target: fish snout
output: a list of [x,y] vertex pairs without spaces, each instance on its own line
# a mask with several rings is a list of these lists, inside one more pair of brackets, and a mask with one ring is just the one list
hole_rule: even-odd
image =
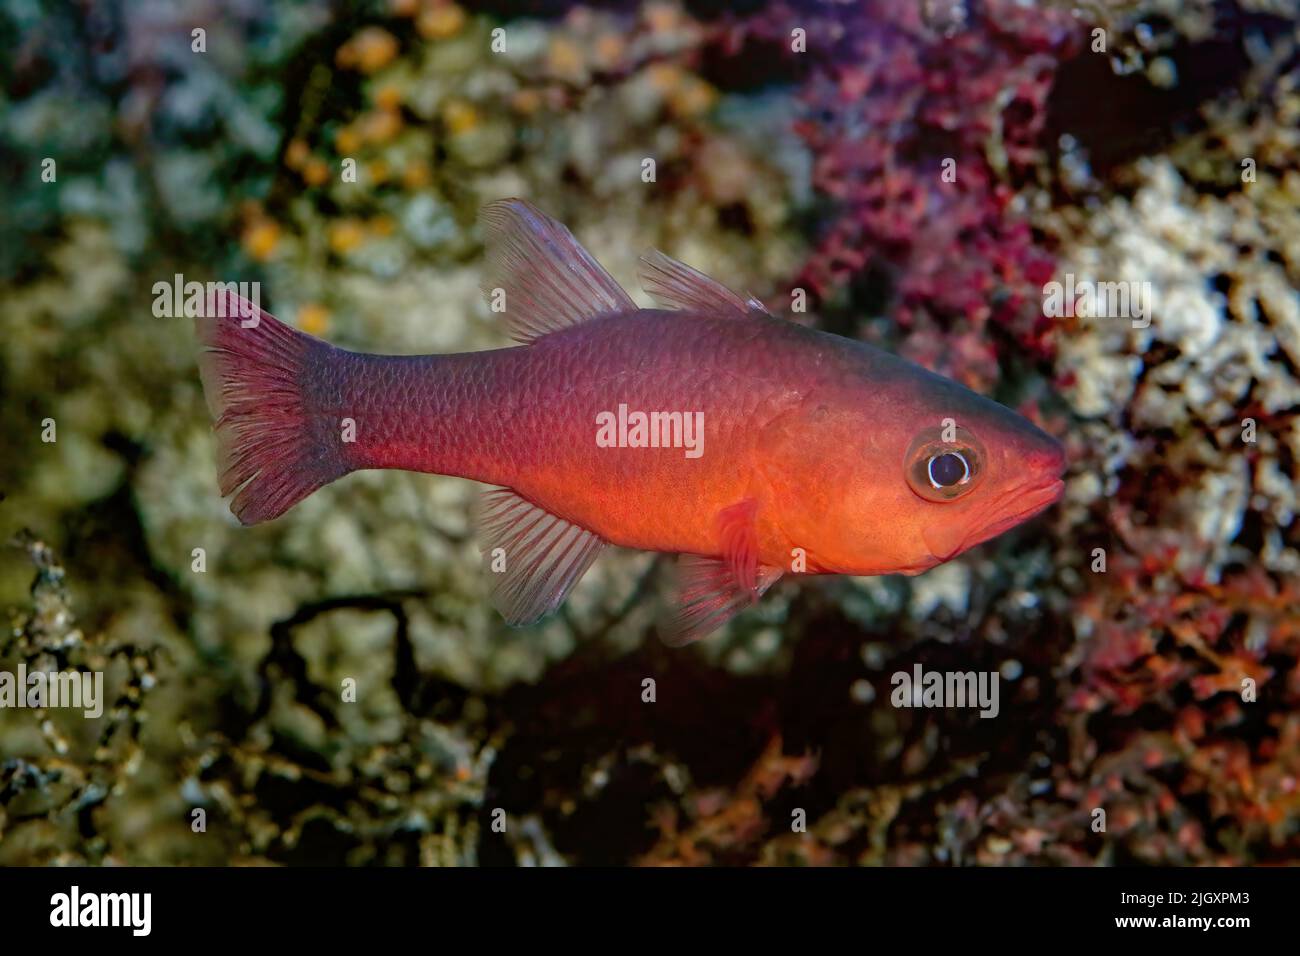
[[1016,471],[1023,477],[1020,482],[1021,494],[1036,501],[1048,496],[1048,504],[1058,501],[1064,488],[1062,479],[1068,465],[1068,459],[1064,446],[1053,438],[1040,432],[1030,446],[1021,450]]
[[1054,478],[1060,478],[1065,472],[1068,462],[1064,447],[1059,442],[1049,439],[1050,445],[1031,454],[1031,467],[1040,474]]
[[1044,435],[1026,454],[1023,471],[1027,478],[1022,484],[1012,513],[1020,515],[1020,520],[1024,520],[1060,500],[1064,492],[1063,476],[1068,465],[1068,459],[1063,445],[1051,437]]
[[992,499],[976,507],[969,515],[956,515],[924,529],[921,536],[931,554],[938,562],[943,562],[1032,518],[1063,498],[1065,484],[1062,478],[1068,463],[1064,447],[1049,436],[1040,433],[1031,447],[1020,449],[1013,453],[1013,473],[1004,484],[997,485]]

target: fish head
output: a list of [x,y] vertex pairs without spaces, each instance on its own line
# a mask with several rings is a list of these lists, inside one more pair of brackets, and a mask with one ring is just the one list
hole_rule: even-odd
[[790,495],[785,527],[798,538],[816,542],[808,548],[818,569],[847,574],[920,573],[1031,519],[1061,498],[1066,457],[1061,445],[1022,416],[947,379],[901,361],[874,368],[870,385],[854,389],[853,410],[847,408],[847,390],[826,406],[839,409],[840,414],[823,414],[804,435],[821,433],[813,448],[821,464],[834,460],[835,468],[824,468],[817,481],[806,481]]
[[[906,503],[900,525],[910,531],[905,560],[932,566],[946,561],[1036,516],[1061,498],[1066,457],[1061,444],[1018,414],[997,403],[963,390],[959,401],[933,401],[920,404],[930,414],[910,417],[910,434],[898,460],[899,479],[910,498],[899,487],[897,497]],[[947,411],[937,419],[936,412]]]

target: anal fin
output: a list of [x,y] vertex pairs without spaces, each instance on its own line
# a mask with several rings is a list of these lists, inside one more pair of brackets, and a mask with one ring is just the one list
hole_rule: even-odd
[[479,522],[485,569],[491,582],[491,601],[509,624],[516,627],[533,624],[559,607],[571,589],[589,568],[606,544],[599,536],[546,511],[523,498],[510,489],[500,488],[485,492]]

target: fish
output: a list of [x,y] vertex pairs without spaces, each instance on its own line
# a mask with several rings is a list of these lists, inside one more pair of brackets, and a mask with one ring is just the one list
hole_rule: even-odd
[[219,290],[196,322],[201,382],[215,425],[220,491],[245,526],[275,519],[316,490],[359,469],[391,469],[456,476],[486,484],[477,529],[492,602],[510,626],[528,626],[553,613],[601,553],[610,546],[675,555],[676,587],[661,616],[660,637],[674,647],[703,638],[755,603],[783,576],[920,574],[1032,518],[1062,498],[1066,460],[1062,444],[1017,413],[941,375],[865,343],[777,318],[763,304],[654,249],[639,258],[638,280],[657,308],[641,308],[563,225],[523,199],[487,203],[478,216],[485,247],[484,293],[516,345],[492,350],[437,355],[382,355],[345,350],[291,327],[229,290]]

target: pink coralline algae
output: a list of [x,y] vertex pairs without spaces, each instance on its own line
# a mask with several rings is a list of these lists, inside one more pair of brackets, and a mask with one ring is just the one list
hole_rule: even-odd
[[1051,355],[1052,322],[1041,315],[1041,288],[1053,273],[1054,259],[1039,243],[1018,206],[1019,189],[1041,160],[1047,101],[1057,69],[1078,51],[1081,31],[1067,13],[999,0],[975,6],[907,0],[869,0],[858,4],[828,4],[807,8],[780,3],[735,26],[727,38],[732,46],[747,42],[780,45],[796,58],[791,30],[805,29],[810,73],[800,93],[806,109],[796,128],[813,156],[813,188],[832,207],[809,259],[795,281],[819,304],[834,299],[848,287],[874,279],[888,282],[891,317],[908,337],[902,346],[910,357],[983,388],[998,380],[998,336],[988,335],[987,325],[1003,325],[1018,348],[1040,358]]

